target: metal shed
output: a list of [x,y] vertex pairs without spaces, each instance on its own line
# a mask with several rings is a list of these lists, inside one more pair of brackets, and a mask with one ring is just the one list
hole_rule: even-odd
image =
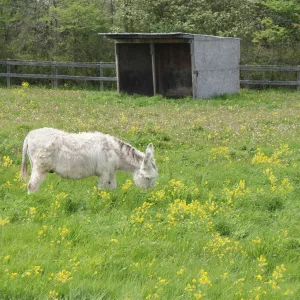
[[130,94],[140,94],[152,96],[158,94],[173,97],[192,96],[195,98],[208,98],[216,95],[238,93],[240,88],[239,79],[240,40],[236,38],[221,37],[197,34],[177,33],[107,33],[99,35],[115,40],[115,49],[118,90]]

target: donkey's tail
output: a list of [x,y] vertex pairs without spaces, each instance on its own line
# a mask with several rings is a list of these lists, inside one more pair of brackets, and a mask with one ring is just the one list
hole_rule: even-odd
[[27,181],[28,177],[27,162],[27,158],[28,142],[28,138],[26,137],[23,144],[22,157],[21,174],[24,181]]

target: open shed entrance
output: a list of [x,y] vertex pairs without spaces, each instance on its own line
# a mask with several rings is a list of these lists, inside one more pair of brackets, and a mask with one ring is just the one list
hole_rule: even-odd
[[118,62],[119,90],[131,94],[139,94],[151,96],[157,93],[169,97],[193,96],[192,79],[192,69],[190,43],[117,43],[116,47]]
[[192,84],[192,70],[191,66],[190,43],[185,43],[167,44],[161,43],[163,44],[154,44],[155,54],[155,62],[156,70],[155,74],[156,84],[156,89],[158,93],[167,96],[174,97],[191,96],[193,95]]
[[153,95],[152,63],[149,44],[117,44],[117,48],[119,61],[119,85],[120,91],[123,91],[129,94],[140,94],[149,96]]

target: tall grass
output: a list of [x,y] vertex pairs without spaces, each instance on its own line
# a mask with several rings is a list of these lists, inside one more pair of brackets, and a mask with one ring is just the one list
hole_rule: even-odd
[[[299,92],[281,90],[260,92],[243,90],[240,95],[224,96],[210,100],[168,99],[159,96],[153,97],[127,96],[108,92],[47,90],[27,87],[25,83],[21,88],[0,89],[0,299],[219,299],[300,299],[299,252],[299,213],[300,151],[299,131],[300,101]],[[135,187],[129,174],[119,173],[117,177],[118,187],[115,191],[96,190],[96,177],[75,181],[60,178],[50,173],[37,194],[27,195],[26,186],[19,176],[22,141],[29,130],[43,126],[54,127],[72,132],[87,131],[101,131],[119,137],[143,151],[150,140],[154,145],[159,174],[158,184],[154,189],[145,191]]]

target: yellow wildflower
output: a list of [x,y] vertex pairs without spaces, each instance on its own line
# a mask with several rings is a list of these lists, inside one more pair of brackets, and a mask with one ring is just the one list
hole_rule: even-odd
[[257,275],[256,278],[257,280],[262,281],[263,277],[262,279],[262,275]]
[[61,283],[65,283],[72,280],[72,276],[71,272],[70,272],[67,270],[64,269],[60,271],[56,274],[56,280],[60,282]]
[[202,269],[200,271],[199,283],[202,285],[207,285],[212,286],[212,284],[209,278],[208,277],[208,272],[207,272]]
[[182,267],[181,269],[177,271],[177,275],[182,275],[184,272],[184,268]]
[[57,292],[54,290],[50,290],[48,294],[48,298],[46,299],[51,300],[57,300],[59,299],[59,295],[58,292]]
[[43,270],[40,266],[34,266],[33,269],[35,275],[38,276],[42,274]]
[[5,255],[7,256],[4,256],[3,260],[4,262],[8,262],[10,259],[10,255]]
[[206,294],[201,291],[199,292],[194,294],[194,298],[197,300],[204,299],[204,298]]
[[69,229],[62,227],[61,229],[61,227],[58,229],[59,233],[59,234],[61,238],[61,240],[65,240],[68,235],[69,235]]
[[21,86],[24,88],[28,88],[30,84],[27,82],[25,81],[21,83]]
[[13,163],[12,159],[8,156],[3,156],[2,159],[2,165],[7,168],[8,167],[10,167]]
[[267,263],[268,265],[267,260],[264,256],[260,255],[261,256],[257,259],[258,261],[258,265],[259,267],[263,267],[267,265]]
[[130,189],[133,184],[132,180],[130,180],[128,179],[123,185],[122,183],[122,188],[123,192],[125,192],[129,189]]
[[10,279],[15,279],[13,278],[17,277],[18,273],[14,272],[10,274]]
[[261,239],[258,237],[257,237],[251,241],[253,245],[260,245],[261,243]]
[[30,271],[26,271],[22,274],[22,278],[30,277],[31,276],[31,272]]
[[2,218],[0,216],[0,227],[7,225],[9,222],[9,221],[8,217]]
[[216,147],[211,149],[211,153],[213,157],[214,161],[215,160],[218,158],[229,158],[229,148],[225,146],[218,146],[220,147]]
[[283,278],[283,274],[286,270],[284,264],[280,265],[282,266],[276,266],[276,267],[272,274],[272,277],[276,280]]

